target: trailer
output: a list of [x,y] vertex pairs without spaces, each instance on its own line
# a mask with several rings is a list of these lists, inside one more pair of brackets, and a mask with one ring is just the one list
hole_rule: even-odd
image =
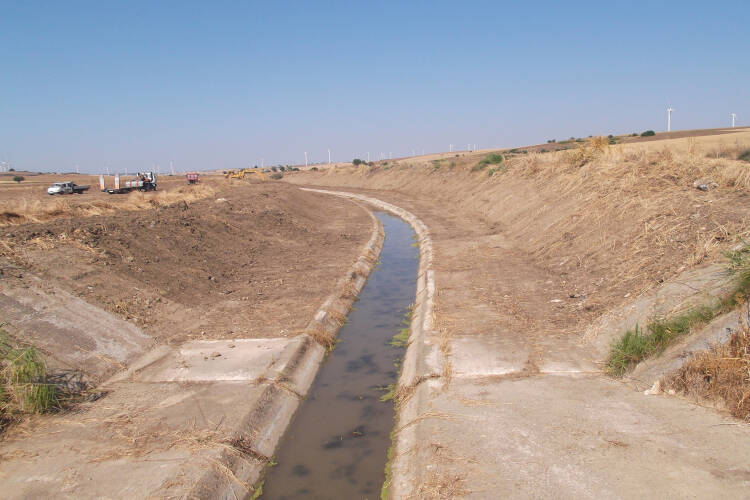
[[70,181],[65,182],[58,182],[54,183],[47,189],[47,193],[51,195],[62,194],[81,194],[89,189],[89,185],[78,185]]
[[185,174],[188,184],[194,184],[198,182],[199,180],[199,174],[195,172],[189,172]]
[[126,181],[121,185],[119,174],[116,174],[114,180],[114,188],[107,188],[104,180],[104,176],[100,174],[100,187],[101,191],[105,191],[110,194],[123,194],[135,191],[140,191],[144,192],[157,190],[157,180],[155,172],[149,172],[141,173],[139,172],[135,179]]

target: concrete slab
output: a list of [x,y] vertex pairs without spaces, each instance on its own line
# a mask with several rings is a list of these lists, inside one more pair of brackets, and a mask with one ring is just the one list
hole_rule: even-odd
[[504,375],[521,372],[530,356],[528,346],[519,342],[515,347],[508,337],[502,337],[491,334],[473,337],[456,337],[451,340],[451,360],[454,377],[472,377],[479,376]]
[[263,339],[210,340],[187,342],[135,375],[135,379],[144,382],[252,381],[261,378],[273,364],[277,362],[292,339],[286,338]]
[[273,384],[225,381],[201,383],[123,383],[109,385],[111,393],[99,402],[84,404],[76,415],[60,415],[31,421],[25,431],[3,442],[0,478],[4,498],[50,498],[60,492],[61,498],[119,498],[186,497],[195,484],[195,478],[209,471],[231,484],[237,483],[226,471],[225,453],[259,469],[265,464],[245,451],[254,449],[257,441],[265,452],[269,449],[261,422],[248,421],[247,415],[262,407],[274,419],[279,412],[274,407],[281,405],[285,419],[299,401],[295,396],[274,390]]
[[423,384],[418,387],[418,409],[404,425],[414,435],[407,441],[399,438],[392,490],[395,498],[432,498],[435,491],[447,492],[449,498],[746,498],[750,484],[750,427],[729,420],[709,410],[672,397],[645,396],[618,382],[595,376],[579,377],[538,376],[520,379],[455,379],[447,389]]
[[5,280],[0,291],[0,307],[8,332],[23,341],[34,345],[47,353],[52,353],[50,366],[84,370],[93,381],[99,382],[135,360],[153,345],[153,340],[136,326],[65,291],[30,275],[26,275],[21,282]]

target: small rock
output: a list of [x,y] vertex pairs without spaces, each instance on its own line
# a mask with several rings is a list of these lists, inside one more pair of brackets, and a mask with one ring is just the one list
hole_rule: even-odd
[[227,347],[230,348],[234,348],[236,347],[235,344],[231,344]]
[[700,179],[693,182],[693,187],[699,190],[704,191],[708,191],[717,187],[719,185],[709,179]]
[[658,395],[661,391],[661,382],[658,380],[654,382],[653,386],[645,391],[644,392],[645,395]]
[[667,391],[669,395],[674,395],[676,394],[675,390],[671,389],[670,389]]
[[214,352],[212,352],[210,356],[212,359],[221,356],[221,353],[220,353],[216,351]]
[[200,331],[201,335],[205,336],[206,335],[206,331],[201,331],[201,333]]
[[216,198],[216,203],[226,203],[228,200],[225,198],[218,198],[217,200]]
[[549,301],[552,303],[559,303],[563,301],[560,299],[553,299]]

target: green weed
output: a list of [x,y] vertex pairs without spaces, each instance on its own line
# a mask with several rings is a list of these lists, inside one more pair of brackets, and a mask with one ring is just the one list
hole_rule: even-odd
[[693,307],[682,313],[669,317],[655,318],[648,322],[645,333],[637,324],[634,329],[627,330],[619,340],[615,341],[611,347],[606,369],[611,375],[621,376],[641,361],[649,357],[660,353],[676,339],[689,333],[695,328],[706,324],[719,315],[731,311],[750,295],[750,246],[745,245],[740,249],[726,252],[727,263],[726,272],[735,279],[731,291],[711,304],[705,304]]
[[41,413],[53,411],[60,408],[60,394],[57,386],[48,382],[47,369],[37,350],[32,347],[21,347],[13,343],[4,332],[0,329],[0,420],[5,421],[11,420],[20,414]]
[[507,167],[503,165],[504,166],[495,167],[488,170],[488,176],[491,177],[496,173],[503,173],[507,171]]
[[504,159],[503,155],[499,153],[490,153],[483,158],[479,163],[472,168],[472,172],[481,170],[485,168],[490,165],[498,165],[503,163]]

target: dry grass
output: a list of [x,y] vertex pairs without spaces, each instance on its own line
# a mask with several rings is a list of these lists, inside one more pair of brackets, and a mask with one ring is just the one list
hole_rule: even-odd
[[750,316],[750,308],[746,308],[745,312],[740,319],[740,329],[732,334],[727,343],[714,345],[709,349],[695,354],[687,363],[665,381],[667,387],[691,397],[723,405],[735,418],[750,421],[750,327],[748,323]]
[[[721,147],[719,140],[680,139],[610,146],[604,138],[593,138],[573,150],[507,156],[503,163],[507,170],[503,175],[479,176],[470,171],[488,152],[457,157],[442,155],[457,165],[452,169],[435,169],[431,157],[419,164],[416,159],[397,161],[387,169],[375,167],[336,167],[300,180],[311,184],[393,191],[421,200],[439,199],[441,206],[502,232],[505,239],[551,276],[560,276],[571,289],[582,289],[594,298],[588,302],[595,308],[602,304],[615,305],[626,294],[637,295],[691,267],[716,260],[731,245],[750,236],[750,215],[742,207],[750,185],[750,163],[729,158],[706,158],[706,148]],[[746,149],[750,136],[746,134],[731,148]],[[592,309],[579,316],[582,321],[599,310]],[[696,189],[696,184],[711,186],[708,192]]]
[[126,195],[113,195],[112,199],[102,200],[95,200],[79,203],[63,198],[57,198],[50,201],[30,201],[24,199],[0,203],[0,226],[46,221],[59,218],[93,216],[110,214],[120,211],[129,211],[142,210],[174,205],[180,202],[187,203],[213,196],[216,192],[211,186],[204,184],[183,186],[174,189],[149,193],[134,192]]

